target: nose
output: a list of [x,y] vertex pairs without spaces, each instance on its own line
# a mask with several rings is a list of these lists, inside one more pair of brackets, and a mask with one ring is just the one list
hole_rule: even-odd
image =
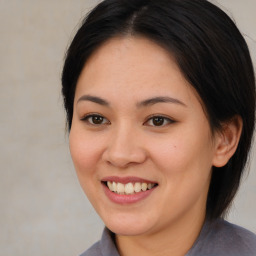
[[133,129],[131,129],[127,126],[124,126],[121,128],[114,130],[108,141],[109,142],[102,156],[103,160],[112,165],[119,168],[125,168],[133,164],[141,164],[146,160],[147,156],[146,151],[143,145],[143,141],[139,136],[137,132]]

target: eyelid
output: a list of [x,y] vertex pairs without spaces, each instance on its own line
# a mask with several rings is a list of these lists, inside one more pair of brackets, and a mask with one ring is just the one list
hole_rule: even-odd
[[149,116],[143,124],[144,125],[148,125],[146,124],[154,118],[158,118],[156,117],[160,118],[159,117],[164,119],[166,121],[167,119],[168,123],[167,124],[159,125],[161,126],[153,125],[149,125],[147,126],[158,127],[164,127],[168,125],[172,124],[176,122],[173,118],[165,116],[166,115],[160,114],[154,114],[150,116]]
[[[107,125],[110,124],[110,121],[105,117],[101,114],[97,113],[89,113],[84,115],[82,116],[84,117],[80,118],[80,120],[85,122],[90,125],[95,126]],[[93,118],[91,117],[102,117],[106,121],[108,122],[104,122],[100,124],[95,124],[91,122],[88,121],[89,118]]]
[[[142,124],[145,125],[155,127],[164,127],[171,124],[176,122],[174,119],[168,116],[168,117],[162,114],[153,114],[146,118],[146,121]],[[83,115],[83,116],[80,120],[85,122],[89,125],[96,126],[107,125],[111,124],[109,120],[101,114],[97,113],[90,113]],[[160,118],[164,119],[164,123],[161,125],[148,124],[149,122],[153,120],[153,118]],[[101,123],[97,124],[89,121],[90,120],[88,119],[94,117],[100,117],[104,119],[105,120]]]

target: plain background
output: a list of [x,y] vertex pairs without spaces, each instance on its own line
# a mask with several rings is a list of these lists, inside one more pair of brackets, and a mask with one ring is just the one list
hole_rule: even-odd
[[[70,158],[68,146],[68,135],[65,131],[65,117],[62,103],[60,77],[63,63],[64,53],[82,18],[99,1],[77,0],[0,0],[0,106],[1,110],[0,123],[0,173],[0,255],[13,256],[78,255],[100,237],[103,225],[101,221],[88,202],[80,187]],[[252,154],[250,173],[244,180],[229,217],[230,220],[251,230],[256,232],[256,157]],[[254,64],[256,59],[256,15],[256,0],[218,0],[219,5],[235,19],[238,26],[244,34],[250,48]]]

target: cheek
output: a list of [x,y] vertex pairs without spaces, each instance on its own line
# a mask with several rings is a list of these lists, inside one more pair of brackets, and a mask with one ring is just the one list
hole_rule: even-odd
[[152,158],[157,165],[161,166],[161,169],[171,173],[176,172],[181,172],[180,168],[185,165],[192,160],[190,159],[193,158],[194,152],[191,148],[191,146],[187,147],[189,142],[185,139],[181,137],[177,136],[174,137],[166,138],[161,139],[163,140],[156,141],[152,143],[153,147],[149,145]]
[[[190,183],[203,181],[208,179],[212,164],[213,151],[212,150],[210,138],[208,140],[208,136],[201,133],[191,132],[191,133],[182,133],[181,135],[177,134],[169,139],[162,140],[160,143],[154,143],[154,147],[151,147],[151,153],[152,157],[160,170],[169,178],[168,182],[173,183]],[[187,136],[183,135],[187,134]]]
[[202,141],[199,142],[196,138],[191,139],[177,136],[177,139],[172,139],[168,144],[167,140],[159,145],[151,154],[154,155],[154,162],[157,166],[157,170],[161,173],[161,184],[163,184],[162,198],[158,200],[164,206],[163,211],[166,212],[166,219],[170,213],[177,214],[188,211],[194,207],[200,207],[200,209],[204,209],[211,175],[211,152],[208,144]]
[[95,171],[96,164],[98,161],[100,157],[101,152],[100,151],[99,143],[96,142],[98,141],[93,140],[92,136],[86,136],[75,129],[71,129],[69,139],[70,151],[73,162],[77,173],[79,178],[82,176],[87,176],[91,174]]
[[101,154],[101,150],[102,146],[98,140],[92,136],[89,136],[83,132],[80,132],[79,129],[73,129],[75,128],[71,129],[69,138],[70,150],[71,155],[77,175],[80,184],[84,192],[94,207],[97,200],[95,196],[95,188],[101,184],[98,182],[97,173],[97,167],[100,161]]

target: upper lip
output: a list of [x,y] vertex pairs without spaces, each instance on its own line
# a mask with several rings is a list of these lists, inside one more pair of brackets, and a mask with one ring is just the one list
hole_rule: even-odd
[[105,182],[109,181],[113,182],[126,184],[130,182],[133,183],[139,182],[142,183],[148,183],[157,184],[157,182],[150,180],[144,179],[139,177],[131,176],[124,177],[114,176],[107,176],[109,177],[105,177],[100,181]]

